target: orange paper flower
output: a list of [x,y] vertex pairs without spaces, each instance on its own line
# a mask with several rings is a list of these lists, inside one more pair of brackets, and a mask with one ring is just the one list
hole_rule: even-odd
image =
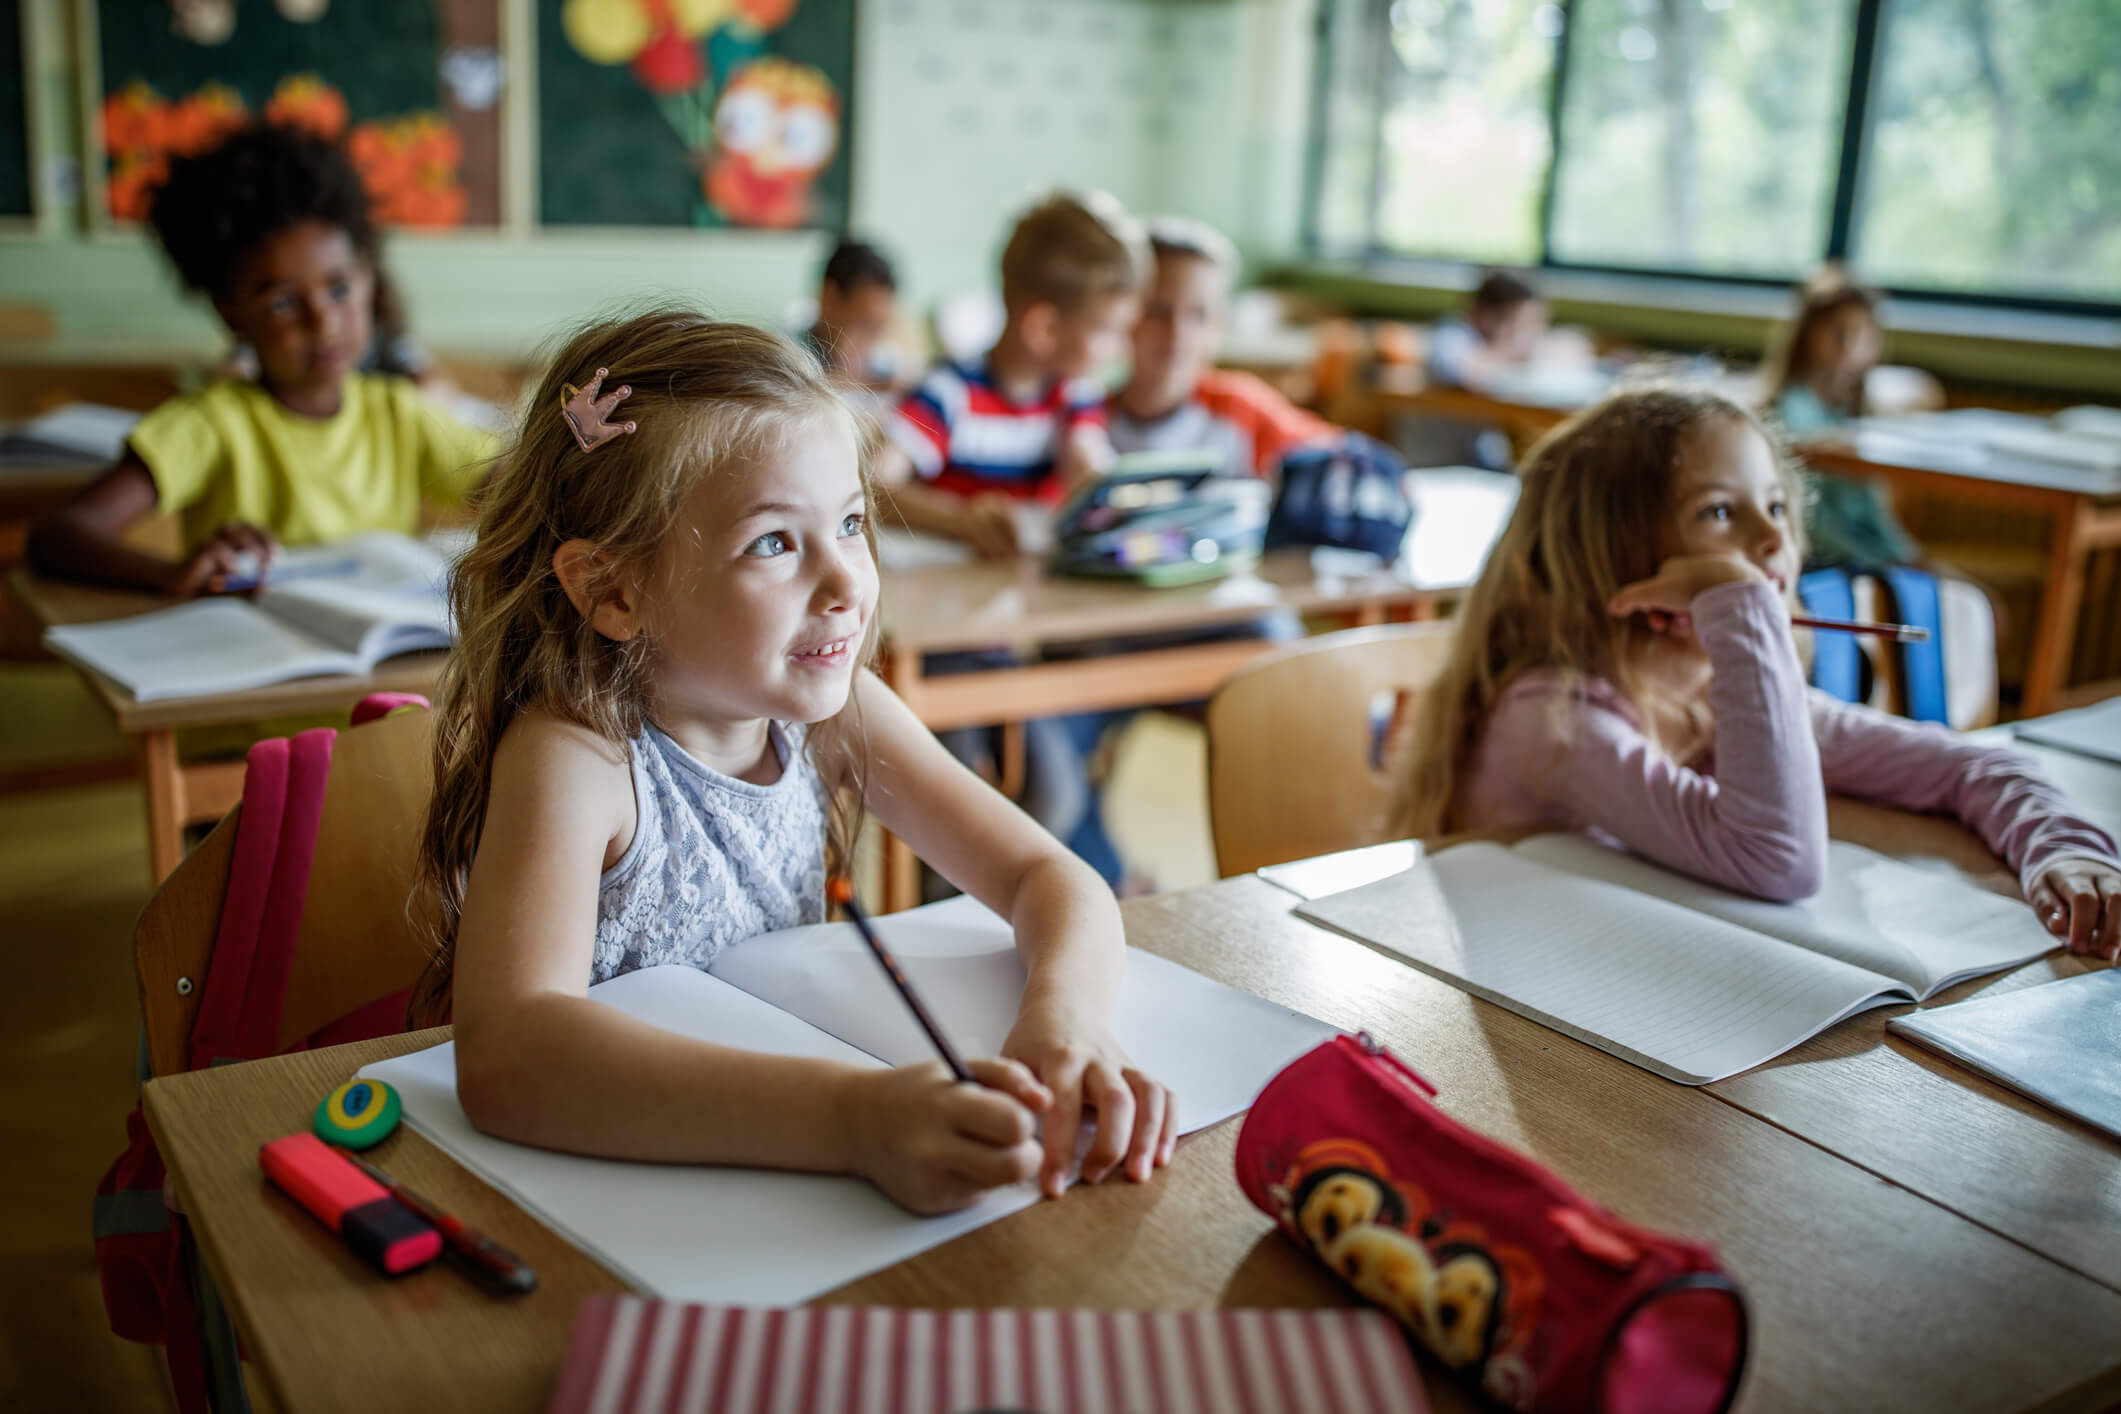
[[327,141],[336,140],[345,130],[349,116],[348,104],[340,92],[314,74],[293,75],[283,80],[263,111],[269,121],[301,130]]

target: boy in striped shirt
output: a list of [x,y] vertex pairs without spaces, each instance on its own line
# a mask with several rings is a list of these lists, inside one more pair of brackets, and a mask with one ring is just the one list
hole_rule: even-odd
[[1038,203],[1018,221],[1002,257],[1001,284],[1007,323],[992,349],[977,361],[939,363],[901,404],[890,425],[891,443],[880,460],[877,477],[908,526],[966,541],[987,557],[1017,552],[1016,507],[1021,502],[1055,505],[1079,480],[1098,474],[1110,461],[1101,388],[1090,376],[1123,358],[1151,261],[1140,226],[1103,193],[1055,194]]

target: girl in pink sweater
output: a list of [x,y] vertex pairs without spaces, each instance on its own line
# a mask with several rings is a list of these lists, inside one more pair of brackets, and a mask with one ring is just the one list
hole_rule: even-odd
[[1525,827],[1594,830],[1663,865],[1773,901],[1806,898],[1824,883],[1829,791],[1912,811],[1953,814],[2010,864],[2043,923],[2075,951],[2111,959],[2121,953],[2121,859],[2108,833],[2072,813],[2069,800],[2022,756],[1811,692],[1788,617],[1803,542],[1800,481],[1764,426],[1745,408],[1705,389],[1651,386],[1618,393],[1559,427],[1528,454],[1515,514],[1461,613],[1452,661],[1428,700],[1400,824],[1412,836]]

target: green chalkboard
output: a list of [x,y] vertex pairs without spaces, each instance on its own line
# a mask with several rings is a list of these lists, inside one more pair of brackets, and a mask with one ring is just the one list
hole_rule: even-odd
[[854,0],[681,0],[664,8],[632,0],[538,0],[539,219],[547,225],[839,227],[848,203],[852,118]]
[[101,83],[100,136],[108,210],[121,219],[137,218],[169,157],[201,149],[244,116],[261,114],[346,140],[386,224],[417,226],[488,225],[498,218],[498,165],[490,136],[499,129],[490,95],[470,98],[442,81],[444,54],[467,46],[494,62],[491,43],[498,0],[342,0],[321,5],[290,0],[232,0],[202,9],[220,16],[193,33],[175,26],[169,0],[95,0]]
[[33,216],[22,6],[19,0],[0,0],[0,217],[19,218]]

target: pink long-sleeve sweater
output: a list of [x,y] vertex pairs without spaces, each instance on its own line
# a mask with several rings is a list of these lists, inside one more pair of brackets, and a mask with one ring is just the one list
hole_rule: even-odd
[[1938,725],[1915,724],[1808,690],[1785,613],[1767,582],[1720,584],[1696,596],[1689,607],[1693,632],[1712,662],[1709,699],[1715,722],[1713,763],[1697,769],[1676,763],[1651,745],[1632,706],[1602,678],[1569,685],[1551,670],[1529,671],[1507,686],[1483,730],[1460,796],[1461,825],[1474,830],[1529,826],[1597,830],[1664,866],[1770,900],[1794,900],[1814,894],[1825,881],[1829,791],[1911,811],[1953,814],[2013,868],[2025,888],[2056,861],[2076,856],[2118,862],[2115,841],[2100,827],[2072,814],[2068,798],[2017,752],[1969,741]]

